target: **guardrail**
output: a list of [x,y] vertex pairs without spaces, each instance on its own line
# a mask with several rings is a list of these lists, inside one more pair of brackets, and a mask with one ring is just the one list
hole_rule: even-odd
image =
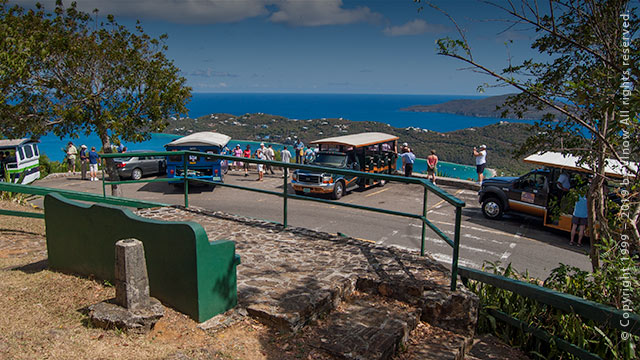
[[[424,256],[425,250],[425,236],[427,226],[431,229],[453,249],[451,270],[452,274],[451,283],[451,290],[456,290],[461,222],[461,213],[465,203],[424,179],[392,175],[368,173],[360,171],[338,169],[293,163],[287,163],[275,161],[249,158],[241,158],[233,156],[191,151],[173,151],[169,152],[152,152],[136,153],[136,156],[182,156],[184,169],[182,178],[184,186],[184,206],[188,208],[188,185],[190,181],[273,195],[283,198],[283,219],[281,225],[286,228],[288,224],[288,200],[293,199],[316,202],[403,217],[417,219],[422,222],[421,243],[420,255]],[[253,188],[200,179],[189,178],[187,172],[189,164],[187,160],[189,155],[212,157],[220,160],[233,161],[239,161],[257,164],[271,165],[288,169],[298,169],[335,174],[355,176],[373,179],[418,184],[424,187],[422,214],[415,214],[333,201],[324,199],[290,194],[288,190],[288,171],[285,171],[283,191],[281,192]],[[428,192],[432,192],[455,207],[455,219],[454,240],[450,239],[444,232],[427,219],[427,202]],[[103,170],[102,180],[103,184],[103,196],[106,196],[106,186],[111,185],[132,183],[161,182],[175,181],[176,177],[144,180],[105,181]],[[101,154],[102,159],[123,157],[122,153]]]
[[[609,327],[624,331],[637,336],[640,335],[640,316],[633,313],[627,312],[579,297],[503,276],[465,267],[459,267],[458,271],[464,283],[470,279],[492,286],[512,292],[568,313],[574,313],[584,318],[592,320]],[[500,320],[526,333],[530,333],[537,338],[548,343],[554,341],[558,348],[581,359],[602,359],[599,356],[555,336],[541,329],[525,323],[501,311],[489,308],[488,313]]]

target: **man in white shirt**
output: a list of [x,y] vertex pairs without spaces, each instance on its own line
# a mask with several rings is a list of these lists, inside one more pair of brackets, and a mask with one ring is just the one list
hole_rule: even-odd
[[[275,152],[273,149],[271,144],[263,151],[265,152],[265,156],[267,160],[275,160]],[[270,172],[271,174],[275,174],[275,172],[273,170],[273,166],[269,164],[270,165],[266,165],[266,170]]]
[[486,145],[482,145],[478,148],[474,147],[473,150],[473,154],[475,158],[476,166],[478,177],[478,181],[481,185],[482,184],[483,178],[483,174],[486,164],[486,156],[487,154],[486,149]]
[[[281,152],[281,161],[285,163],[289,163],[292,157],[291,153],[290,152],[285,145],[283,149]],[[288,168],[284,168],[283,171],[283,177],[284,177],[288,176],[289,172],[288,173]]]

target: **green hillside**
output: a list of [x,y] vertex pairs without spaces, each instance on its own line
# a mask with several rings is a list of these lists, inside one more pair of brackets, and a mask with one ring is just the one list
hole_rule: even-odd
[[488,148],[487,162],[489,167],[506,174],[520,174],[531,168],[518,160],[512,158],[512,153],[529,135],[529,125],[504,121],[498,124],[475,128],[470,128],[444,133],[415,128],[396,128],[379,122],[359,122],[333,118],[306,120],[288,119],[280,116],[258,113],[238,116],[229,114],[212,114],[194,119],[184,118],[170,121],[170,125],[165,132],[173,134],[186,134],[199,131],[214,131],[226,134],[235,139],[257,140],[291,144],[299,137],[306,145],[311,141],[327,137],[373,131],[398,135],[400,143],[407,142],[419,158],[425,158],[431,149],[436,150],[440,160],[456,163],[474,165],[472,150],[474,146],[486,144]]

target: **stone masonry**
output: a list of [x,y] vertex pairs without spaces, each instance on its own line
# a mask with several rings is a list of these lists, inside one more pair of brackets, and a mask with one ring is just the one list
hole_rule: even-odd
[[[243,264],[237,267],[238,287],[238,306],[246,310],[249,315],[279,330],[295,332],[312,321],[341,324],[339,342],[327,335],[319,346],[331,353],[348,358],[387,358],[406,341],[408,334],[419,320],[463,335],[466,342],[472,338],[477,316],[478,298],[460,284],[455,292],[450,292],[450,271],[428,256],[422,257],[416,252],[383,246],[330,234],[292,227],[283,230],[282,225],[197,208],[168,207],[137,210],[139,216],[168,221],[193,221],[202,225],[211,241],[226,239],[234,241]],[[369,352],[347,351],[349,341],[354,345],[371,343],[373,338],[376,344],[388,344],[393,351],[376,347]],[[361,321],[352,323],[361,327],[351,331],[344,326],[349,313],[360,314]],[[388,334],[381,340],[378,333]],[[394,301],[401,305],[387,305]],[[457,354],[449,358],[462,358]]]
[[149,285],[143,243],[136,239],[123,239],[115,243],[115,276],[116,298],[89,306],[89,316],[94,326],[105,328],[119,328],[141,333],[148,332],[163,315],[164,311],[162,304],[156,299],[149,297]]

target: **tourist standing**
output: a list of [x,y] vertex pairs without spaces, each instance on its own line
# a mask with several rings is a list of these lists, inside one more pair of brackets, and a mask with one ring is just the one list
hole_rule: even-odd
[[473,149],[473,154],[475,158],[477,174],[478,174],[478,181],[481,185],[482,184],[483,178],[483,174],[486,164],[486,157],[487,153],[486,149],[486,145],[482,145],[477,149],[475,146]]
[[[288,149],[287,150],[287,146],[284,146],[283,150],[281,152],[281,161],[285,163],[289,163],[292,157],[292,156]],[[287,177],[289,173],[288,168],[284,167],[286,168],[283,168],[283,177]]]
[[406,147],[404,150],[405,152],[401,154],[401,156],[405,165],[404,168],[404,173],[406,177],[408,177],[412,176],[413,166],[416,158],[411,149],[412,148]]
[[[249,159],[247,158],[251,158],[251,150],[250,145],[247,145],[244,151],[243,152],[243,157]],[[249,163],[245,161],[243,165],[245,173],[245,175],[243,176],[248,177]]]
[[587,208],[587,199],[583,194],[578,200],[575,205],[573,214],[572,219],[572,226],[570,236],[571,236],[569,245],[572,246],[574,245],[574,241],[573,241],[577,227],[579,233],[577,241],[577,246],[580,247],[582,246],[582,240],[584,235],[584,231],[587,224],[588,209]]
[[88,162],[89,158],[88,157],[88,151],[87,146],[83,144],[84,145],[81,145],[80,155],[81,167],[81,179],[83,180],[87,180],[86,173],[87,175]]
[[69,142],[66,151],[67,157],[68,171],[69,173],[74,172],[75,172],[76,161],[77,149],[70,140]]
[[432,149],[430,154],[427,158],[427,164],[428,168],[427,171],[427,179],[431,179],[432,183],[436,186],[436,177],[438,158],[436,154],[436,150]]
[[[260,164],[257,164],[258,175],[258,179],[255,180],[259,181],[263,181],[264,169],[264,165],[259,163]],[[267,159],[265,155],[261,149],[257,149],[256,152],[256,158],[261,160],[265,160]]]
[[[240,144],[237,144],[233,151],[233,155],[236,157],[243,157],[243,152],[241,148]],[[244,164],[240,161],[234,161],[234,164],[235,170],[240,171],[243,165]]]
[[93,147],[92,145],[91,150],[88,154],[89,165],[90,171],[90,181],[98,181],[97,174],[98,166],[98,162],[99,156],[94,146]]
[[[264,149],[265,154],[264,154],[267,160],[271,160],[271,161],[275,160],[275,152],[271,144],[269,144],[265,151]],[[274,170],[273,172],[273,167],[271,164],[267,164],[269,165],[266,165],[266,169],[265,173],[267,170],[271,173],[269,174],[275,174]]]
[[310,164],[315,158],[315,152],[313,148],[310,147],[305,151],[304,156],[304,163],[306,164]]
[[304,145],[298,138],[294,146],[294,150],[296,155],[296,163],[300,163],[299,164],[303,163],[304,147]]

